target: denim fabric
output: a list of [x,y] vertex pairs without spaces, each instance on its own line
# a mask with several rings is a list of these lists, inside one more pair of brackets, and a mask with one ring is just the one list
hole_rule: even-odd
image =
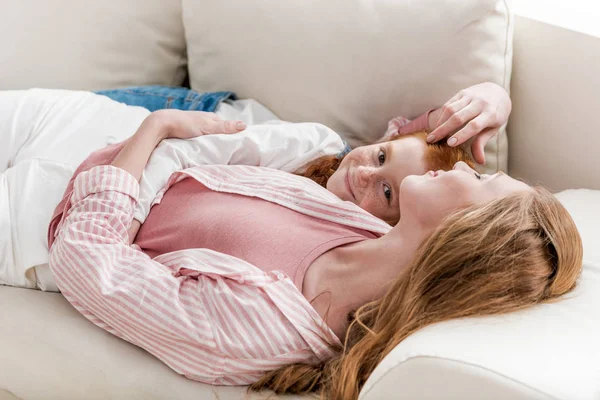
[[343,141],[345,147],[341,152],[336,155],[337,158],[340,159],[346,156],[352,149],[349,144],[345,141]]
[[169,108],[174,109],[214,112],[221,101],[229,99],[236,100],[236,95],[232,92],[227,91],[200,93],[190,89],[181,87],[155,86],[140,86],[138,87],[129,87],[120,89],[96,91],[95,93],[106,96],[116,101],[130,105],[143,107],[151,111]]
[[[219,103],[225,100],[236,100],[237,96],[232,92],[228,91],[200,93],[188,88],[180,87],[156,86],[140,86],[138,87],[130,87],[118,89],[97,91],[95,93],[106,96],[116,101],[130,105],[143,107],[151,111],[170,108],[171,109],[190,110],[210,112],[215,112]],[[342,158],[353,149],[344,141],[345,147],[341,152],[337,154],[337,158]]]

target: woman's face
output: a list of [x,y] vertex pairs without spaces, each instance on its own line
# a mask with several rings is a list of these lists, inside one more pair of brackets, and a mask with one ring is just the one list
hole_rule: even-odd
[[415,136],[407,136],[397,140],[359,147],[351,151],[342,161],[336,172],[331,176],[327,183],[327,189],[343,200],[350,201],[377,217],[389,223],[394,224],[399,220],[400,215],[399,198],[401,182],[409,175],[423,175],[427,170],[425,159],[426,145],[424,141]]
[[501,172],[491,175],[479,174],[463,162],[457,162],[452,171],[430,171],[422,175],[407,177],[402,183],[400,191],[400,209],[404,216],[409,215],[414,218],[423,226],[433,228],[437,226],[447,216],[455,210],[462,209],[472,205],[481,204],[522,191],[529,191],[533,190],[530,186],[520,181],[516,180]]

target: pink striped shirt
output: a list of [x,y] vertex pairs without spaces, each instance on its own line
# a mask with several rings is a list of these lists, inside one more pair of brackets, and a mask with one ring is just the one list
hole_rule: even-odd
[[[334,356],[341,343],[288,277],[280,271],[265,272],[238,258],[206,249],[188,249],[164,254],[152,259],[127,242],[127,228],[132,220],[139,189],[138,182],[127,172],[111,166],[97,166],[77,176],[69,201],[71,209],[61,217],[50,252],[50,267],[63,294],[76,309],[96,325],[146,350],[186,377],[211,384],[240,385],[252,383],[265,372],[293,362],[314,363]],[[202,166],[175,173],[156,201],[160,199],[169,186],[187,177],[193,178],[212,190],[257,197],[318,218],[366,230],[382,236],[392,227],[349,202],[345,202],[310,180],[273,169],[243,166]]]

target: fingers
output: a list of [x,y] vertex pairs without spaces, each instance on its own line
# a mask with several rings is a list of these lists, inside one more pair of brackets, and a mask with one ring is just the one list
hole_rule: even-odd
[[210,130],[210,132],[205,132],[205,134],[228,134],[237,133],[246,129],[246,124],[241,121],[227,121],[223,120],[220,116],[213,112],[197,112],[203,117],[207,117],[213,122],[208,125],[206,130]]
[[232,134],[237,133],[246,129],[246,124],[240,121],[225,121],[219,118],[218,119],[214,119],[209,123],[205,125],[204,134]]
[[456,113],[468,105],[472,100],[468,97],[462,97],[462,96],[455,99],[451,99],[447,102],[446,102],[442,108],[442,112],[438,118],[434,127],[437,128],[444,123],[449,119]]
[[488,141],[498,133],[499,128],[489,128],[485,130],[474,139],[471,145],[471,150],[474,158],[477,163],[482,165],[485,164],[485,155],[484,148]]
[[464,97],[465,97],[465,95],[462,90],[461,90],[446,102],[445,105],[448,105],[453,103],[459,100]]
[[225,121],[226,127],[226,131],[223,133],[237,133],[246,129],[246,124],[241,121]]
[[454,147],[462,144],[471,138],[477,135],[489,126],[487,124],[489,117],[482,115],[480,115],[475,118],[471,120],[461,129],[449,138],[447,142],[450,146]]
[[[467,124],[478,117],[481,112],[481,104],[474,102],[470,102],[467,106],[459,110],[453,114],[444,122],[440,125],[428,136],[427,141],[431,143],[444,138],[456,132]],[[450,145],[455,145],[463,142],[453,144],[449,142]],[[459,102],[462,102],[462,98]],[[480,123],[478,122],[476,126]]]

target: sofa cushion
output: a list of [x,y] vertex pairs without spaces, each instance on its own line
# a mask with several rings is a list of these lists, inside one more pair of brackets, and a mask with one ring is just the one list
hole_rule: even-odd
[[[283,119],[294,121],[315,121],[324,123],[345,136],[352,146],[375,140],[385,132],[388,119],[398,115],[413,118],[430,108],[440,106],[462,88],[484,81],[493,81],[508,89],[511,71],[512,51],[512,20],[504,0],[421,0],[372,1],[352,0],[243,0],[183,0],[183,17],[188,50],[190,84],[196,90],[232,90],[242,97],[252,97],[264,103]],[[505,130],[487,146],[488,172],[506,168],[507,150]]]
[[[96,326],[76,311],[61,294],[18,288],[0,286],[0,396],[5,391],[20,399],[34,400],[53,399],[125,400],[134,399],[170,399],[191,400],[206,399],[237,400],[245,398],[246,387],[218,387],[192,381],[176,373],[159,360],[143,350],[116,337]],[[267,398],[265,393],[246,397],[250,400]],[[292,396],[289,400],[300,399]]]
[[181,3],[177,1],[151,0],[109,0],[97,1],[59,0],[2,1],[0,22],[0,89],[19,89],[37,87],[90,90],[134,85],[153,84],[180,85],[186,77],[185,47],[181,14]]

